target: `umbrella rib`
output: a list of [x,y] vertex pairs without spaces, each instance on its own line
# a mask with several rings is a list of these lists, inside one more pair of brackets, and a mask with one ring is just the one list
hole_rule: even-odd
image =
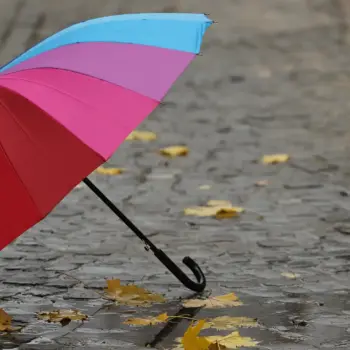
[[[0,71],[0,79],[8,79],[15,80],[24,81],[32,83],[54,89],[54,90],[65,94],[73,98],[74,97],[69,94],[57,89],[51,85],[43,84],[33,81],[34,80],[12,77],[8,78],[9,75],[14,75],[18,72],[28,71],[35,70],[46,70],[44,69],[60,70],[69,72],[82,75],[94,79],[116,86],[134,93],[149,99],[159,104],[161,101],[134,90],[119,84],[114,83],[104,79],[89,74],[74,70],[66,68],[53,67],[47,66],[49,67],[37,67],[29,68],[17,71],[16,72],[4,73],[2,74]],[[76,100],[90,106],[86,103],[75,98]],[[182,74],[180,72],[179,76]],[[186,70],[186,66],[185,68],[184,70]]]
[[23,81],[37,85],[42,86],[55,91],[63,94],[81,103],[90,108],[97,109],[93,107],[93,106],[86,102],[77,98],[70,94],[64,91],[58,89],[53,86],[42,83],[37,82],[29,79],[18,78],[14,77],[8,77],[0,76],[0,79],[9,80],[19,81]]
[[[21,124],[12,112],[8,105],[2,100],[0,100],[0,106],[2,106],[8,113],[11,117],[12,119],[19,127],[32,143],[33,144],[36,146],[37,146],[37,144],[32,138],[28,132]],[[5,88],[6,89],[8,90],[9,89]],[[10,91],[12,92],[13,91],[9,90]],[[20,95],[19,95],[19,96],[23,97]]]

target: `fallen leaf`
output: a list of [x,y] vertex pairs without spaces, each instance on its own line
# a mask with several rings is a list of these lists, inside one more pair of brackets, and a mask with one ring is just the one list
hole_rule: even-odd
[[12,317],[6,313],[3,309],[0,309],[0,332],[13,332],[17,331],[21,329],[20,327],[11,327]]
[[267,180],[260,180],[256,182],[255,185],[255,186],[260,187],[266,187],[269,183],[269,181]]
[[222,316],[211,319],[204,324],[203,329],[213,328],[219,330],[226,330],[240,328],[244,327],[245,328],[257,327],[259,326],[258,322],[254,319],[246,317],[235,317],[225,316]]
[[107,287],[105,290],[107,298],[111,299],[121,304],[135,306],[142,306],[147,307],[154,303],[161,303],[165,302],[165,298],[158,294],[154,294],[143,288],[139,287],[135,285],[130,285],[122,286],[120,280],[117,279],[113,280],[107,280]]
[[136,131],[131,132],[126,139],[128,141],[153,141],[157,139],[157,135],[153,132],[147,131],[138,131],[134,130]]
[[199,334],[202,329],[204,329],[206,321],[204,320],[199,320],[195,326],[191,325],[186,331],[183,338],[178,338],[177,340],[182,346],[177,347],[176,349],[181,349],[182,347],[186,350],[211,350],[236,349],[242,347],[255,347],[260,343],[249,337],[242,337],[237,330],[226,336],[219,336],[221,335],[201,337],[200,338]]
[[96,169],[96,171],[97,173],[103,175],[109,175],[113,176],[114,175],[118,175],[122,174],[125,170],[126,169],[118,168],[108,168],[100,167]]
[[222,308],[229,307],[240,306],[243,304],[242,303],[236,295],[235,293],[228,293],[230,294],[222,295],[223,296],[210,297],[206,299],[192,299],[186,300],[183,304],[184,307],[193,308],[201,307],[208,308]]
[[296,279],[300,277],[300,274],[288,272],[284,272],[280,274],[282,275],[282,276],[287,278],[290,279]]
[[244,212],[244,209],[240,207],[234,207],[231,202],[224,200],[211,200],[207,202],[207,206],[198,206],[186,208],[184,210],[184,214],[188,216],[212,217],[216,217],[218,219],[230,218],[239,216],[240,213]]
[[218,219],[222,219],[236,217],[241,213],[245,210],[244,209],[240,207],[232,207],[230,208],[220,208],[216,213],[215,217]]
[[202,190],[207,190],[211,189],[211,186],[209,185],[203,185],[199,186],[199,189]]
[[290,158],[291,157],[287,154],[273,154],[269,155],[264,155],[262,158],[262,163],[267,165],[270,164],[276,164],[283,163],[287,162]]
[[82,313],[78,310],[53,310],[55,311],[45,312],[41,312],[37,314],[37,317],[42,320],[44,320],[50,322],[59,322],[65,324],[69,323],[71,321],[83,321],[88,319],[88,316]]
[[260,343],[249,337],[243,337],[240,335],[238,331],[235,331],[230,334],[226,336],[208,336],[207,335],[206,340],[213,344],[218,343],[222,349],[223,348],[232,349],[236,349],[242,347],[255,347]]
[[187,350],[207,350],[211,344],[212,343],[206,339],[208,338],[204,337],[200,337],[198,336],[205,323],[205,320],[200,320],[195,326],[191,325],[186,331],[182,339],[181,340],[181,345],[182,343],[184,349]]
[[159,151],[161,155],[169,157],[186,156],[188,155],[189,151],[188,147],[184,146],[171,146],[162,149]]
[[145,326],[154,325],[165,322],[168,320],[168,316],[167,313],[164,313],[160,315],[155,317],[143,318],[132,318],[128,319],[124,322],[123,323],[125,324],[139,326]]

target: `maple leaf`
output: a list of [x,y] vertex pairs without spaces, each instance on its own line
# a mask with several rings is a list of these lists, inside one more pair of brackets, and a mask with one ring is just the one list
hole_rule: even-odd
[[120,279],[116,279],[112,280],[107,280],[107,287],[105,290],[107,297],[119,303],[120,304],[136,306],[143,306],[147,307],[154,303],[161,303],[165,302],[165,298],[158,294],[154,294],[143,288],[139,287],[135,285],[130,285],[122,286]]
[[191,325],[186,331],[183,337],[176,340],[181,344],[176,349],[181,349],[182,347],[186,350],[215,350],[232,349],[236,349],[242,347],[254,347],[260,343],[249,337],[242,337],[237,330],[226,336],[220,336],[220,335],[200,337],[199,334],[201,330],[205,328],[206,320],[199,320],[195,326]]
[[290,158],[291,157],[287,154],[273,154],[269,155],[264,155],[261,160],[263,164],[269,165],[270,164],[276,164],[283,163],[287,162]]
[[123,323],[125,324],[139,326],[144,326],[155,325],[157,324],[166,322],[168,320],[168,316],[167,313],[164,313],[160,315],[155,317],[143,318],[132,318],[128,319],[124,322]]
[[230,334],[226,336],[207,336],[206,339],[208,341],[212,344],[216,344],[217,343],[221,348],[226,349],[224,348],[231,349],[236,349],[242,347],[255,347],[260,343],[249,337],[242,337],[239,333],[238,331],[235,331]]
[[122,174],[125,170],[126,169],[118,168],[110,168],[100,167],[96,169],[96,171],[97,173],[103,175],[108,175],[112,176],[114,175],[118,175]]
[[245,327],[245,328],[258,327],[259,325],[256,320],[251,318],[245,317],[235,317],[225,316],[222,316],[211,319],[204,324],[203,329],[213,328],[219,330],[226,330],[238,328]]
[[208,341],[206,337],[200,337],[198,336],[205,323],[205,320],[201,320],[194,326],[190,326],[186,331],[182,339],[181,338],[181,342],[185,350],[208,350],[211,343],[212,342]]
[[20,327],[12,327],[11,325],[12,321],[12,317],[6,313],[3,309],[0,309],[0,332],[13,332],[17,331],[21,329]]
[[187,156],[189,152],[189,148],[185,146],[171,146],[162,149],[159,151],[161,155],[169,157],[186,156]]
[[56,323],[54,322],[61,323],[62,325],[66,325],[68,324],[72,321],[83,321],[88,319],[88,316],[82,313],[78,310],[72,310],[66,309],[68,310],[56,310],[48,312],[41,312],[37,314],[38,319],[44,320],[51,323],[51,322]]
[[155,133],[148,131],[140,131],[134,130],[136,131],[131,132],[126,139],[128,141],[153,141],[157,139],[157,135]]
[[184,307],[193,308],[201,307],[208,308],[222,308],[229,307],[240,306],[243,304],[242,303],[237,296],[233,293],[228,293],[230,294],[222,295],[223,296],[210,297],[206,299],[190,299],[184,302],[183,305]]

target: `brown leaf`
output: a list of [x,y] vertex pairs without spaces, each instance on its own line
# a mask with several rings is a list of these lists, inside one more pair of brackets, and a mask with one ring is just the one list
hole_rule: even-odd
[[12,317],[6,313],[3,309],[0,309],[0,332],[13,332],[17,331],[21,329],[20,327],[12,327],[11,325],[12,321]]

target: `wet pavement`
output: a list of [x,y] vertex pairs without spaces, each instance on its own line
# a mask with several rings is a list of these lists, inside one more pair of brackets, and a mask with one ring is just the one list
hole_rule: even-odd
[[[349,155],[350,117],[350,30],[350,6],[347,1],[311,0],[280,1],[276,0],[172,0],[98,0],[25,1],[0,0],[0,62],[4,63],[39,40],[71,23],[88,18],[116,13],[166,11],[207,12],[217,23],[206,34],[202,53],[175,85],[163,105],[139,127],[156,132],[159,140],[150,143],[125,142],[111,160],[110,165],[126,168],[127,172],[115,178],[94,174],[90,177],[163,249],[179,263],[187,253],[198,261],[205,271],[213,296],[235,291],[244,305],[230,309],[196,310],[196,319],[223,315],[256,317],[263,327],[239,330],[242,335],[249,336],[260,342],[257,349],[287,350],[350,349],[350,170]],[[136,237],[104,207],[86,187],[73,191],[49,217],[0,253],[0,307],[13,316],[15,325],[25,326],[21,332],[0,336],[0,348],[28,350],[75,349],[143,349],[148,342],[161,349],[174,347],[174,338],[182,336],[190,321],[185,319],[164,336],[163,325],[135,328],[121,324],[126,315],[148,315],[185,313],[178,298],[191,296],[142,246]],[[165,294],[168,303],[147,309],[116,306],[103,300],[98,293],[105,285],[105,278],[120,278],[123,283],[131,282]],[[247,210],[238,218],[223,220],[183,216],[184,207],[204,204],[210,199],[229,200]],[[90,321],[63,326],[36,320],[36,312],[58,308],[78,308],[90,316]],[[190,149],[190,156],[166,160],[156,152],[160,147],[185,143]],[[284,164],[265,166],[258,162],[262,154],[287,153],[292,159]],[[280,274],[287,272],[299,274],[297,279],[289,279]],[[255,187],[255,181],[268,180],[267,187]],[[209,184],[207,191],[199,188]]]

